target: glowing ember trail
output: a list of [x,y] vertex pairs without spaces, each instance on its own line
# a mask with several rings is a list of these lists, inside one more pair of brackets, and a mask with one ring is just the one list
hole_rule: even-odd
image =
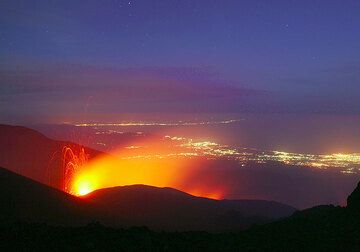
[[86,184],[77,185],[74,181],[77,175],[85,165],[88,161],[89,157],[85,152],[84,148],[80,146],[80,149],[76,151],[71,148],[72,147],[65,146],[62,151],[63,155],[63,183],[62,187],[65,192],[72,194],[79,195],[83,195],[90,192],[90,186]]

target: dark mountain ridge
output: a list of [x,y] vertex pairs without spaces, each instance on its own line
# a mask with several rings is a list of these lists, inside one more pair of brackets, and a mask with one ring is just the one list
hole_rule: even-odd
[[84,148],[87,154],[89,159],[103,153],[74,143],[62,141],[57,141],[50,139],[36,131],[25,127],[20,126],[0,125],[0,167],[5,167],[12,171],[42,183],[59,189],[63,189],[63,180],[64,175],[63,166],[63,155],[62,151],[64,147],[68,147],[72,149],[76,152]]
[[[159,188],[141,185],[110,188],[98,190],[83,198],[75,197],[64,192],[37,182],[4,169],[0,168],[0,214],[2,221],[15,221],[20,220],[35,223],[44,223],[69,226],[78,226],[94,221],[98,221],[108,226],[117,227],[146,226],[160,230],[204,230],[208,231],[241,230],[255,224],[266,223],[277,219],[268,212],[258,208],[262,206],[267,202],[255,201],[250,204],[254,212],[249,211],[249,202],[245,200],[246,207],[242,210],[242,200],[234,201],[237,205],[229,205],[227,201],[220,201],[196,197],[171,188]],[[291,215],[296,209],[277,203],[270,202],[268,209],[279,214],[283,217]]]
[[110,212],[116,212],[120,216],[127,216],[123,223],[134,225],[143,226],[144,225],[154,229],[177,230],[197,230],[220,231],[240,230],[248,227],[254,224],[266,223],[271,221],[289,216],[294,213],[296,209],[287,205],[275,202],[258,200],[216,200],[194,196],[172,188],[161,188],[143,185],[133,185],[129,186],[116,187],[97,190],[85,196],[84,199],[92,203],[103,206],[101,208]]
[[125,229],[118,229],[108,228],[95,223],[82,227],[75,228],[21,223],[8,227],[0,227],[0,247],[6,250],[18,250],[37,251],[41,250],[64,251],[84,250],[89,251],[360,251],[360,211],[359,202],[360,184],[352,194],[347,208],[329,205],[318,206],[294,213],[291,217],[269,224],[254,226],[246,231],[216,234],[204,232],[155,232],[143,227]]
[[94,206],[83,200],[59,190],[50,187],[2,168],[0,168],[0,222],[27,221],[27,222],[46,223],[56,225],[71,225],[73,226],[84,225],[95,219],[98,214],[94,209]]

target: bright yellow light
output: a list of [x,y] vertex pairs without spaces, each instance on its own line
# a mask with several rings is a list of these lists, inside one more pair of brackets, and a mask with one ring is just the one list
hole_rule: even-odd
[[83,174],[79,174],[78,177],[75,178],[75,181],[72,188],[72,192],[71,193],[76,195],[79,196],[83,196],[97,189],[97,180],[95,176],[85,174],[81,173]]
[[81,196],[85,195],[91,192],[91,187],[90,182],[86,181],[82,181],[78,186],[77,190],[77,194]]

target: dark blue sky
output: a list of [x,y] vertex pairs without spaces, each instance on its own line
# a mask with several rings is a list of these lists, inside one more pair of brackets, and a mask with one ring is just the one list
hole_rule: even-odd
[[153,1],[149,0],[117,1],[63,1],[5,0],[0,2],[0,115],[6,120],[25,117],[39,118],[58,113],[80,113],[88,103],[90,113],[156,112],[263,112],[322,113],[359,114],[360,107],[360,1],[243,1],[181,0]]

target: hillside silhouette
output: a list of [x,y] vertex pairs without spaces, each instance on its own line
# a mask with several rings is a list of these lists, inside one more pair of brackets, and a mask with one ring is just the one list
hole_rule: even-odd
[[33,223],[43,223],[68,226],[77,226],[86,224],[96,220],[108,226],[117,227],[146,226],[156,229],[172,231],[179,230],[203,230],[207,231],[242,230],[254,224],[266,223],[292,214],[296,209],[276,202],[238,200],[234,201],[220,201],[196,197],[171,188],[162,188],[140,185],[110,188],[96,191],[82,199],[16,174],[0,167],[0,198],[1,202],[0,211],[1,221],[5,223],[12,223],[18,221],[23,221]]
[[63,182],[64,172],[62,169],[63,165],[62,161],[63,157],[62,151],[64,147],[69,147],[75,151],[79,151],[83,147],[90,159],[104,153],[73,143],[64,141],[58,141],[50,139],[35,130],[20,126],[0,125],[0,167],[5,167],[12,171],[37,181],[59,189],[63,189]]
[[18,221],[22,221],[36,223],[43,223],[61,225],[72,225],[70,226],[84,225],[90,222],[98,216],[94,206],[83,200],[59,190],[50,187],[2,168],[0,168],[0,223],[12,223]]
[[107,211],[110,215],[115,212],[118,218],[123,218],[122,224],[128,226],[146,226],[153,229],[160,230],[202,230],[218,232],[221,231],[232,231],[241,230],[250,227],[251,225],[267,223],[278,219],[290,216],[296,209],[287,205],[275,202],[258,200],[216,200],[200,197],[196,197],[172,188],[161,188],[143,185],[133,185],[127,186],[108,188],[97,190],[85,196],[84,199],[89,202],[100,206],[102,210]]
[[54,225],[77,226],[96,221],[107,226],[121,228],[135,226],[147,226],[156,230],[179,231],[192,230],[217,232],[222,231],[233,231],[242,230],[256,224],[262,224],[291,215],[296,209],[276,202],[239,200],[235,201],[220,201],[197,197],[179,191],[171,188],[159,188],[141,185],[110,188],[96,191],[82,199],[16,174],[0,167],[0,220],[4,223],[13,223],[17,221],[23,221],[31,223],[45,223]]
[[106,227],[97,223],[91,223],[83,227],[69,227],[51,226],[44,224],[36,224],[18,223],[14,225],[0,227],[0,247],[7,250],[18,250],[37,251],[41,250],[64,251],[84,250],[89,251],[360,251],[360,211],[358,207],[359,185],[350,198],[348,207],[320,206],[294,213],[291,217],[274,223],[256,226],[244,231],[231,233],[183,232],[154,232],[145,227],[135,227],[127,229],[117,229]]

